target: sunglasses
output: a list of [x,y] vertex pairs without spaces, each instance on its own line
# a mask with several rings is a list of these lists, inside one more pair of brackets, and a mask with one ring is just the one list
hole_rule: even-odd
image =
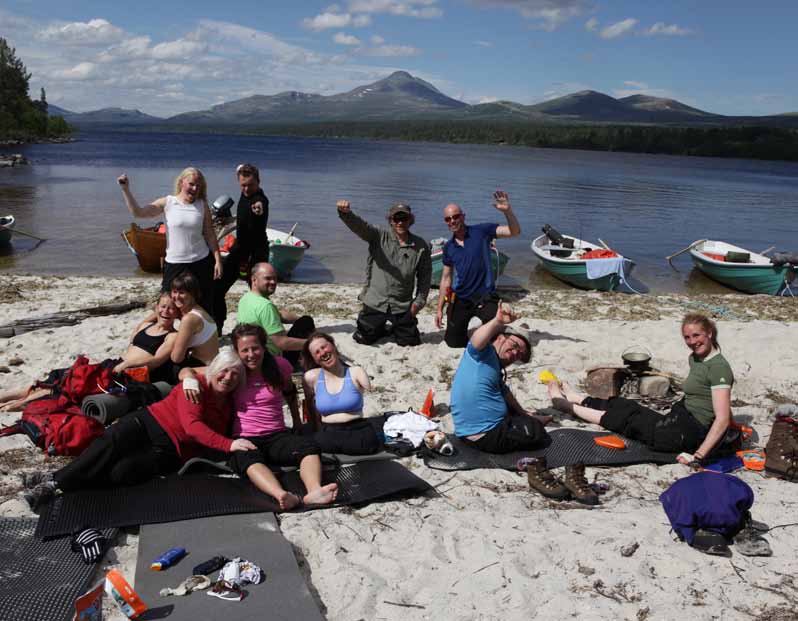
[[457,213],[459,214],[454,214],[450,216],[445,216],[444,219],[445,223],[449,223],[459,221],[462,217],[462,213]]
[[392,221],[396,223],[406,222],[409,221],[410,217],[409,215],[403,212],[400,212],[392,216]]

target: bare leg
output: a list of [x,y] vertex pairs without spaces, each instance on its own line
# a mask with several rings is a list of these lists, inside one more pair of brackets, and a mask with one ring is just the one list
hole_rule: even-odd
[[22,410],[29,401],[42,397],[47,396],[51,394],[51,390],[46,388],[33,389],[32,385],[27,387],[16,389],[11,389],[0,392],[0,403],[4,404],[0,407],[0,411],[15,411]]
[[281,509],[288,510],[293,508],[300,503],[300,499],[295,495],[285,490],[281,485],[270,469],[261,463],[256,463],[247,468],[246,474],[252,483],[260,490],[270,495],[276,499]]
[[547,386],[549,396],[552,400],[553,405],[557,408],[570,412],[582,419],[590,423],[598,425],[605,411],[589,408],[580,404],[585,397],[575,391],[567,383],[563,383],[562,387],[556,382],[549,382]]
[[329,504],[333,502],[337,496],[338,488],[337,483],[332,483],[325,486],[321,486],[321,461],[319,455],[308,455],[301,460],[300,465],[300,476],[308,492],[303,500],[307,504]]
[[573,404],[573,413],[580,418],[592,424],[600,425],[601,419],[606,412],[601,410],[592,409],[585,406]]

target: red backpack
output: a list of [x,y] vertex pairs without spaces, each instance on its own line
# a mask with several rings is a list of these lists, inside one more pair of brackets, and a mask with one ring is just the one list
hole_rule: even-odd
[[0,429],[0,436],[4,436],[19,433],[25,433],[35,444],[49,455],[70,456],[80,455],[94,440],[103,434],[105,428],[100,422],[93,418],[79,414],[62,412],[52,413],[36,413],[24,412],[21,420],[12,426]]

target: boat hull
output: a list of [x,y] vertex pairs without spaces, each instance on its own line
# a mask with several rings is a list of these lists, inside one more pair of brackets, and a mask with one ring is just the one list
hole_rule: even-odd
[[10,216],[0,217],[0,246],[6,246],[10,245],[13,235],[13,228],[15,224],[15,220],[14,216],[8,215]]
[[690,254],[695,267],[709,278],[738,291],[751,294],[780,295],[795,277],[794,268],[789,265],[774,265],[768,257],[729,243],[717,240],[702,240],[691,247]]
[[[493,252],[491,256],[491,268],[495,279],[502,275],[510,258],[502,252],[497,253]],[[443,268],[442,258],[443,254],[442,251],[432,253],[431,257],[432,267],[432,286],[437,287],[441,279]]]
[[577,288],[586,290],[613,291],[617,290],[620,284],[620,277],[616,274],[612,274],[596,279],[591,279],[587,277],[587,269],[584,261],[565,264],[548,260],[538,256],[543,269],[559,280]]
[[[298,265],[302,261],[305,252],[308,246],[300,239],[278,230],[274,229],[267,229],[267,233],[269,241],[269,263],[276,269],[279,280],[289,280]],[[303,245],[295,245],[300,241]]]

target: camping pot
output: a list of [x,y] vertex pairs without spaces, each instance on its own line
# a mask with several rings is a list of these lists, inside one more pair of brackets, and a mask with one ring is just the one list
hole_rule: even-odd
[[640,373],[649,370],[649,364],[652,358],[651,352],[645,346],[635,345],[627,348],[622,354],[622,359],[626,367],[633,373]]

